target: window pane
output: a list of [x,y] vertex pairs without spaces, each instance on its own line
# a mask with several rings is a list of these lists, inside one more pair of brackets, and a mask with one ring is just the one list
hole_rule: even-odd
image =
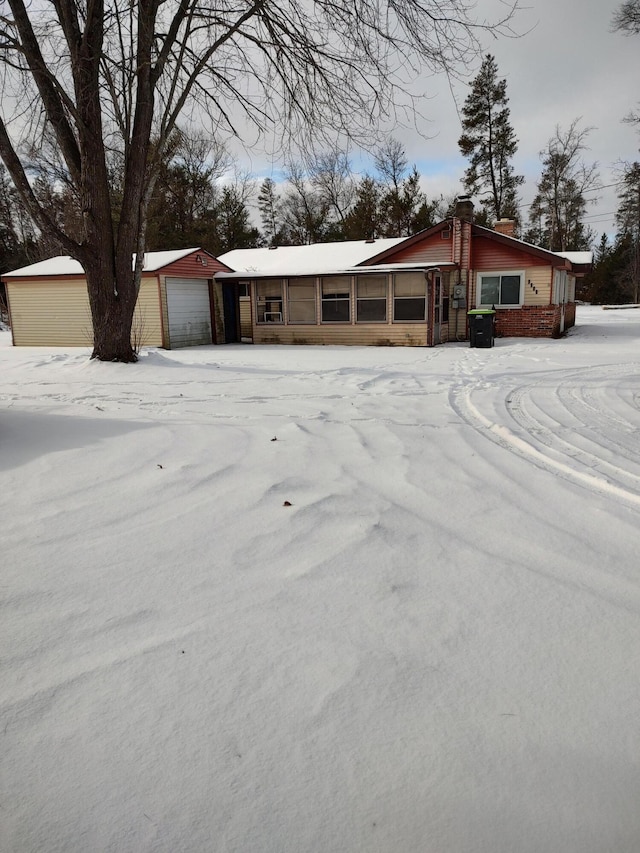
[[258,281],[256,285],[256,290],[258,299],[282,299],[282,284],[281,280],[265,280],[263,281]]
[[282,284],[281,280],[264,280],[256,282],[257,314],[257,320],[259,323],[268,322],[282,322],[282,312],[283,308],[282,297]]
[[373,275],[371,276],[358,276],[357,281],[357,295],[359,298],[366,297],[372,298],[377,297],[382,297],[386,298],[386,276]]
[[322,302],[322,322],[349,322],[350,318],[350,303],[348,299],[342,300],[331,298]]
[[487,305],[500,304],[500,276],[482,276],[481,281],[480,304]]
[[290,301],[289,306],[289,323],[315,323],[316,317],[316,308],[314,300],[306,300],[302,301]]
[[520,300],[520,276],[508,276],[510,275],[501,277],[501,297],[500,304],[507,305],[519,304]]
[[361,322],[374,321],[386,321],[386,298],[384,299],[359,299],[357,305],[357,320]]
[[291,300],[308,299],[315,299],[315,282],[307,280],[302,282],[295,282],[290,279],[288,286],[289,297]]
[[345,298],[350,297],[350,277],[346,276],[334,276],[336,277],[324,278],[322,280],[322,292],[323,296],[328,295],[340,295]]
[[258,322],[282,322],[282,300],[270,300],[257,303],[257,316]]
[[403,298],[394,300],[394,321],[425,320],[425,311],[426,301],[424,297],[422,298]]
[[407,273],[395,275],[394,290],[395,296],[412,297],[424,297],[426,292],[426,280],[423,273]]

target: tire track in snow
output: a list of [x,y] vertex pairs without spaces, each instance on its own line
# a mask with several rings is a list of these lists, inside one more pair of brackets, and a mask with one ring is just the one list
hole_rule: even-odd
[[[450,405],[465,422],[498,445],[540,467],[586,487],[640,507],[640,460],[637,450],[640,445],[640,415],[633,392],[640,379],[638,365],[609,365],[564,373],[559,377],[555,374],[547,374],[530,383],[500,392],[503,396],[491,413],[482,411],[477,402],[477,392],[487,388],[487,381],[466,377],[449,394]],[[629,391],[622,398],[617,390],[622,376]],[[609,402],[616,401],[616,410],[611,412]]]

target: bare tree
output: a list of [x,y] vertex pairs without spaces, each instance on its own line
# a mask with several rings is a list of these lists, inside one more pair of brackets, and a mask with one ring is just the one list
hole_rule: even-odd
[[307,177],[304,167],[298,163],[291,163],[287,166],[286,173],[288,186],[282,200],[281,211],[283,230],[287,242],[293,245],[302,245],[321,242],[325,236],[329,207],[323,196]]
[[596,163],[585,163],[583,153],[587,148],[586,141],[591,128],[579,128],[580,119],[575,119],[565,132],[557,125],[555,132],[540,155],[544,167],[538,184],[537,192],[530,209],[530,228],[525,238],[553,251],[559,251],[587,249],[594,237],[584,223],[587,201],[584,193],[598,187],[599,179]]
[[[612,22],[614,30],[621,32],[627,35],[640,35],[640,0],[625,0],[618,8],[614,14]],[[628,123],[640,126],[640,111],[632,111],[625,117],[624,121]]]
[[[0,155],[35,224],[81,263],[86,273],[94,336],[93,356],[103,360],[136,361],[131,344],[131,327],[144,258],[147,210],[164,152],[181,115],[201,122],[204,113],[217,130],[247,137],[251,126],[259,133],[278,122],[285,136],[299,143],[312,136],[370,138],[372,124],[393,109],[399,88],[408,96],[407,80],[429,71],[454,70],[478,52],[480,31],[507,32],[518,0],[514,0],[500,21],[475,20],[471,0],[317,0],[312,4],[299,0],[136,0],[54,0],[50,3],[5,0],[0,25],[0,62],[2,69],[3,105],[0,121]],[[32,152],[39,147],[60,169],[62,179],[75,191],[81,216],[81,235],[69,234],[40,204],[28,175],[33,162],[26,153],[27,142]],[[110,155],[114,150],[123,158],[119,192],[111,192]]]
[[355,186],[348,155],[334,148],[316,156],[311,162],[309,169],[311,182],[334,219],[341,228],[349,211],[354,202]]
[[625,0],[618,8],[614,14],[613,19],[613,25],[614,29],[630,34],[640,34],[640,0]]

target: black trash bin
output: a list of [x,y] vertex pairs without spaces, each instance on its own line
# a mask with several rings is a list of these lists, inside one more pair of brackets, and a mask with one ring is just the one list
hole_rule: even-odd
[[494,326],[495,310],[491,309],[476,309],[467,312],[470,334],[470,347],[479,347],[489,348],[494,345]]

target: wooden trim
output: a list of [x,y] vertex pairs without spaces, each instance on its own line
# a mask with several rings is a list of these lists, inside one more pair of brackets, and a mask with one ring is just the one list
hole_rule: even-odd
[[212,278],[208,280],[209,303],[210,313],[210,317],[212,336],[212,343],[216,345],[218,344],[218,338],[215,317],[214,305],[215,295],[213,280]]
[[159,273],[156,276],[158,292],[158,304],[160,320],[160,328],[162,344],[163,348],[167,347],[166,346],[166,334],[164,320],[164,316],[162,300],[162,296],[161,277]]

